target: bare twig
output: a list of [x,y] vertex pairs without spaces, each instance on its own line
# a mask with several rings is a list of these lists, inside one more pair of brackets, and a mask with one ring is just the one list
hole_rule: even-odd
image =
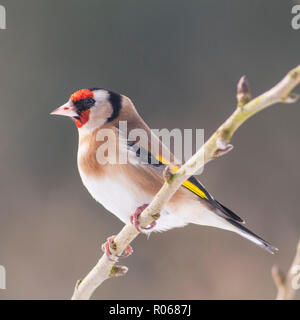
[[[165,183],[156,195],[151,203],[143,212],[140,217],[140,223],[142,227],[147,226],[157,218],[162,208],[171,198],[177,190],[184,182],[207,162],[220,156],[230,151],[232,147],[229,143],[235,131],[249,118],[256,113],[278,102],[291,103],[296,101],[298,97],[290,92],[300,83],[300,65],[292,70],[273,88],[254,99],[250,101],[250,93],[245,78],[240,79],[238,94],[238,107],[234,112],[218,129],[200,149],[197,153],[193,156],[175,173],[169,171],[165,176]],[[97,287],[101,285],[103,281],[115,275],[114,266],[118,259],[129,243],[135,239],[139,233],[133,225],[127,223],[114,240],[116,247],[111,249],[113,261],[108,260],[105,253],[100,259],[96,265],[83,280],[77,283],[72,299],[89,299]]]
[[294,259],[287,274],[288,275],[284,275],[277,265],[273,265],[271,273],[272,273],[273,280],[277,288],[277,293],[276,300],[291,300],[295,297],[296,291],[300,286],[300,238],[299,240]]

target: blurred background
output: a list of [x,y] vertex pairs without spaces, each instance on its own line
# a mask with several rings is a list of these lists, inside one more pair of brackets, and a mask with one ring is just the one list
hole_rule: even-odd
[[[236,107],[236,83],[242,75],[247,74],[253,95],[257,95],[270,88],[292,68],[300,63],[300,30],[293,30],[291,25],[293,1],[271,0],[200,1],[154,0],[150,1],[50,0],[1,0],[7,11],[7,30],[0,30],[1,99],[0,134],[1,155],[0,230],[0,265],[5,266],[7,273],[7,290],[0,290],[0,299],[69,299],[77,280],[84,276],[97,261],[101,254],[101,245],[107,237],[118,232],[122,227],[122,223],[93,200],[81,183],[76,164],[77,132],[75,125],[69,119],[49,117],[49,113],[67,100],[71,93],[83,87],[105,87],[129,96],[151,128],[204,128],[206,139]],[[300,233],[299,189],[300,185],[299,158],[300,154],[299,135],[300,102],[292,105],[278,105],[266,110],[248,121],[233,138],[234,150],[230,154],[207,165],[200,179],[218,200],[246,219],[248,227],[279,248],[279,253],[273,256],[238,236],[226,231],[192,225],[160,234],[152,234],[149,240],[143,235],[133,242],[135,254],[124,262],[131,271],[124,277],[107,281],[96,292],[94,299],[272,299],[277,294],[269,271],[275,262],[286,271],[292,260]]]

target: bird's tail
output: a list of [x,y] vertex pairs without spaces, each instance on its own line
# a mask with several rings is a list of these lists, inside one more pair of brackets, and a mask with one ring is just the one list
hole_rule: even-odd
[[278,251],[278,248],[277,248],[273,246],[269,243],[258,236],[238,222],[235,221],[229,218],[225,220],[227,220],[232,226],[232,231],[236,232],[237,233],[243,237],[251,241],[260,247],[264,249],[270,253],[273,254]]

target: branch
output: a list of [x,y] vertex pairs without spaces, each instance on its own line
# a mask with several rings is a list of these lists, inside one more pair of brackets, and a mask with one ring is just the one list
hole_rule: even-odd
[[[251,99],[248,86],[244,76],[240,81],[238,87],[238,106],[234,112],[218,129],[200,149],[197,153],[193,156],[175,173],[169,168],[165,175],[165,183],[149,205],[142,213],[140,217],[140,226],[146,227],[159,217],[159,214],[163,207],[171,198],[180,186],[206,163],[230,151],[232,147],[229,143],[234,133],[245,121],[256,113],[277,102],[290,103],[295,102],[298,97],[290,92],[300,83],[300,65],[292,70],[273,88],[254,99],[250,101]],[[137,237],[139,233],[131,223],[125,225],[114,241],[114,247],[110,249],[112,253],[112,259],[115,261],[110,261],[104,253],[96,265],[88,274],[85,278],[77,283],[72,299],[76,300],[83,299],[90,299],[93,293],[106,279],[126,273],[127,268],[114,265],[118,262],[118,258],[129,244]]]
[[274,282],[277,288],[277,293],[276,300],[291,300],[295,297],[296,291],[299,287],[300,283],[299,284],[300,274],[300,238],[299,240],[294,259],[287,274],[288,275],[284,275],[277,265],[273,266],[271,271]]

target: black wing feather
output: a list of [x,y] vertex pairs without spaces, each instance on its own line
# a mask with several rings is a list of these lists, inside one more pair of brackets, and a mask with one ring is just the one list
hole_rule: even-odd
[[193,176],[188,179],[188,180],[204,192],[208,199],[205,199],[212,204],[217,208],[224,214],[228,217],[234,220],[239,222],[244,223],[244,220],[237,215],[232,211],[213,198],[207,191],[203,185]]

